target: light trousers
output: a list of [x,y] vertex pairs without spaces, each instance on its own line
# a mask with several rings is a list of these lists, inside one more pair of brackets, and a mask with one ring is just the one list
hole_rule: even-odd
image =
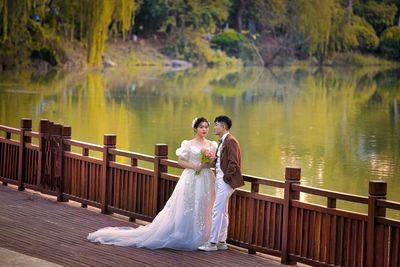
[[210,237],[208,241],[214,243],[221,242],[225,242],[227,238],[227,234],[229,221],[228,209],[230,197],[234,191],[232,187],[223,181],[222,176],[217,174],[215,185],[215,200],[212,212],[212,224]]

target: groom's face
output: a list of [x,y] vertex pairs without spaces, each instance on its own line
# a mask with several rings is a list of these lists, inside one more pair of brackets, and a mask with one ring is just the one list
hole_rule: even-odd
[[224,124],[220,122],[215,122],[214,127],[214,131],[215,135],[220,135],[224,130]]

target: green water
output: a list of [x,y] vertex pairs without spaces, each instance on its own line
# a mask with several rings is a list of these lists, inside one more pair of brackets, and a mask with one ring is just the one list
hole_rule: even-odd
[[[241,143],[244,173],[283,181],[285,167],[301,167],[303,184],[325,189],[368,196],[368,180],[385,180],[388,184],[388,199],[400,202],[400,70],[368,69],[299,69],[279,68],[270,70],[249,68],[239,69],[194,69],[184,72],[170,72],[158,69],[149,68],[129,70],[107,70],[102,72],[80,73],[50,73],[44,76],[27,73],[0,73],[0,124],[19,127],[19,120],[24,117],[32,118],[34,131],[38,129],[39,120],[45,118],[72,127],[72,138],[101,145],[104,134],[113,133],[117,135],[117,148],[153,155],[156,142],[169,144],[170,158],[175,159],[175,150],[183,139],[193,138],[191,123],[194,117],[204,116],[212,120],[217,115],[226,114],[233,118],[232,132]],[[325,200],[301,194],[303,200],[325,204]],[[344,208],[365,211],[363,207],[340,203]],[[269,188],[262,188],[267,193],[280,194]],[[391,212],[396,218],[400,218],[400,212]],[[216,139],[210,130],[209,139]]]

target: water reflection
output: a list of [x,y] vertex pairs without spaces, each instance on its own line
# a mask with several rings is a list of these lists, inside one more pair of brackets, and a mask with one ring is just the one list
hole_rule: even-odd
[[[175,158],[174,151],[183,139],[190,139],[193,135],[190,125],[193,118],[201,115],[212,119],[217,115],[225,113],[231,116],[235,122],[232,131],[241,141],[244,171],[253,175],[283,180],[284,166],[302,167],[302,184],[354,194],[368,195],[368,180],[381,179],[388,181],[388,198],[399,201],[400,175],[400,118],[399,113],[400,87],[398,70],[367,69],[294,69],[286,68],[264,69],[255,68],[233,69],[196,69],[174,72],[150,68],[126,70],[115,69],[104,72],[76,73],[53,73],[46,76],[37,76],[26,73],[1,74],[0,89],[0,123],[18,127],[20,118],[31,117],[37,130],[38,121],[43,117],[72,127],[73,138],[101,145],[103,133],[117,133],[117,147],[153,155],[155,143],[167,143],[170,147],[170,157]],[[309,201],[320,201],[303,194],[302,199]],[[272,190],[267,193],[280,194]],[[211,140],[216,138],[210,133]]]

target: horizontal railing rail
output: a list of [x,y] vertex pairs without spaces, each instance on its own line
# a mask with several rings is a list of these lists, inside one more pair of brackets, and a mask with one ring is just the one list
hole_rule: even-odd
[[103,151],[103,147],[98,145],[92,144],[85,142],[80,141],[71,139],[67,139],[65,140],[64,141],[65,146],[66,145],[78,147],[83,149],[96,151],[101,152]]
[[368,204],[368,199],[369,198],[356,195],[341,193],[333,191],[322,189],[312,187],[303,185],[296,185],[296,184],[292,186],[292,190],[296,192],[300,192],[314,195],[328,198],[330,200],[328,201],[337,200],[344,200],[349,202],[365,204]]
[[20,129],[7,126],[0,125],[0,131],[3,131],[7,133],[20,134]]

